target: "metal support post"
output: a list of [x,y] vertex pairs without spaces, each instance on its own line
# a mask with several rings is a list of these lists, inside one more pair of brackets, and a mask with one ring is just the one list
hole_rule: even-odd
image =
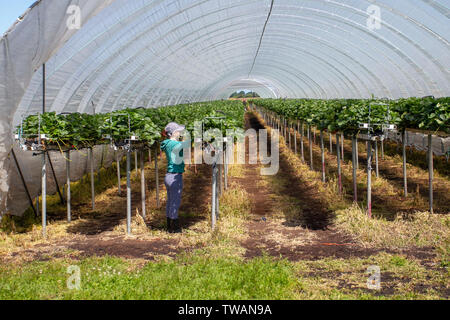
[[313,170],[314,170],[313,157],[313,152],[312,135],[311,126],[308,126],[309,145],[310,157],[310,169]]
[[368,158],[367,169],[367,205],[368,215],[370,219],[372,216],[372,196],[371,192],[372,186],[371,187],[372,169],[372,142],[368,140],[368,146],[367,151],[368,155],[367,160]]
[[352,159],[353,179],[353,186],[354,202],[356,202],[358,201],[357,192],[357,160],[357,141],[356,136],[353,136],[352,139]]
[[47,214],[46,210],[47,208],[46,201],[47,189],[47,185],[46,162],[46,158],[45,151],[42,155],[42,171],[41,169],[42,174],[41,178],[43,179],[41,180],[42,186],[42,228],[43,236],[45,239],[46,235],[47,219]]
[[67,192],[66,197],[67,195],[67,201],[66,199],[67,205],[67,217],[68,223],[70,223],[72,219],[71,214],[71,188],[70,169],[70,161],[71,163],[70,155],[70,151],[71,150],[67,151],[66,162],[66,176]]
[[160,194],[159,181],[159,177],[158,158],[158,151],[159,150],[155,149],[155,172],[156,190],[156,202],[157,208],[160,208]]
[[379,178],[379,163],[378,159],[379,161],[378,154],[378,142],[376,139],[375,144],[375,155],[376,171],[376,177]]
[[408,195],[407,176],[406,156],[406,141],[407,135],[406,130],[404,130],[402,136],[402,147],[403,165],[403,171],[404,189],[404,196],[407,197]]
[[432,215],[433,211],[433,181],[434,177],[433,166],[433,159],[432,140],[432,136],[430,133],[428,136],[428,159],[429,179],[429,210]]
[[326,181],[326,173],[325,160],[325,156],[324,139],[324,135],[323,130],[320,130],[320,143],[321,147],[322,165],[322,180],[324,184]]
[[127,164],[127,234],[131,236],[131,178],[130,174],[131,168],[131,151],[127,149],[127,160],[126,158]]
[[95,179],[94,172],[94,156],[93,149],[91,148],[89,149],[90,159],[90,168],[91,190],[91,194],[92,210],[95,210],[95,184],[94,177]]
[[117,171],[118,187],[118,194],[121,195],[121,174],[120,163],[120,159],[118,153],[120,152],[116,151],[116,155]]
[[342,194],[342,174],[341,161],[341,157],[340,138],[339,134],[336,134],[336,144],[337,156],[338,174],[338,183],[339,193]]
[[217,164],[215,163],[214,162],[212,169],[212,200],[211,204],[212,208],[211,213],[212,225],[212,229],[215,229],[216,223],[216,204],[217,206],[216,197],[216,191],[217,193],[216,187],[217,183],[216,182],[217,178],[216,177]]
[[141,200],[142,216],[145,220],[146,216],[146,191],[145,176],[144,157],[144,152],[142,149],[140,152],[140,163],[141,187]]

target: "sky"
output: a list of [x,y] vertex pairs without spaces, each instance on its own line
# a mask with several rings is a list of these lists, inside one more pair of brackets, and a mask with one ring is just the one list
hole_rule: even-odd
[[36,0],[0,0],[0,36],[9,29],[19,16],[23,14],[29,6],[31,6]]

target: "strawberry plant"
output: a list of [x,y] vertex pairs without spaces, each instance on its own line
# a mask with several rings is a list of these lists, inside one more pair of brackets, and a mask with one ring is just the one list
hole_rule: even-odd
[[117,143],[121,143],[133,136],[151,146],[162,138],[161,133],[169,122],[176,122],[185,125],[192,135],[194,128],[194,123],[209,117],[223,117],[223,120],[211,119],[205,121],[204,129],[223,128],[224,136],[227,129],[244,128],[244,110],[241,103],[234,101],[217,101],[151,109],[126,109],[106,114],[91,115],[78,113],[63,115],[58,115],[53,112],[46,113],[40,116],[34,115],[30,116],[23,121],[23,126],[17,128],[26,139],[37,139],[39,132],[47,135],[46,144],[78,148],[85,147],[90,147],[97,144],[108,143],[103,137],[107,135]]
[[[401,128],[407,128],[434,131],[442,131],[450,133],[450,98],[444,98],[436,99],[432,97],[418,98],[400,99],[395,101],[379,100],[368,100],[346,99],[336,100],[309,100],[305,99],[279,100],[269,99],[255,100],[254,103],[280,115],[295,120],[299,120],[323,130],[334,132],[338,131],[351,134],[359,132],[359,124],[370,122],[375,125],[375,131],[381,132],[381,124],[394,124]],[[369,117],[369,104],[371,108]]]

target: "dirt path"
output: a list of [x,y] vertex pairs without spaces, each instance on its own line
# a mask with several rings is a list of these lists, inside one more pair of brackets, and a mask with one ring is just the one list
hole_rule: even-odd
[[[283,152],[280,156],[280,170],[276,177],[277,181],[264,182],[265,178],[260,175],[260,165],[247,165],[243,178],[237,179],[250,196],[252,203],[251,219],[248,225],[249,238],[241,244],[246,250],[246,258],[252,258],[267,253],[272,256],[277,257],[282,256],[292,261],[303,260],[315,260],[327,257],[347,258],[353,256],[367,257],[377,252],[375,250],[365,249],[359,246],[350,238],[341,234],[331,225],[332,215],[318,196],[318,191],[308,185],[308,181],[300,181],[291,173],[292,169]],[[293,198],[297,215],[291,219],[287,219],[280,211],[280,203],[277,197],[286,197]],[[258,130],[264,128],[255,116],[248,115],[246,121],[247,128],[252,128]],[[281,185],[278,191],[271,182]]]
[[[329,257],[342,258],[360,257],[364,258],[385,250],[365,248],[357,244],[355,240],[350,237],[339,232],[333,224],[333,215],[321,199],[320,191],[312,185],[310,181],[303,180],[294,174],[294,169],[287,157],[286,151],[280,150],[280,169],[278,175],[271,177],[264,177],[260,175],[260,165],[247,165],[244,176],[237,180],[250,196],[252,203],[251,218],[247,225],[249,238],[240,244],[246,249],[246,257],[251,258],[268,254],[274,257],[283,257],[292,261],[307,260],[318,260]],[[416,249],[409,252],[403,251],[407,255],[417,257],[425,261],[431,259],[435,256],[425,248],[423,249]],[[247,128],[260,129],[265,128],[254,115],[248,114],[246,120]]]

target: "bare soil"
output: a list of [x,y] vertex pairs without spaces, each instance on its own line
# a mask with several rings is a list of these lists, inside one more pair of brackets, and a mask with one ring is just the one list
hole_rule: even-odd
[[[411,248],[397,251],[366,248],[358,245],[352,237],[341,233],[333,224],[333,213],[329,210],[316,189],[309,186],[309,182],[300,180],[293,172],[294,169],[287,159],[285,154],[280,153],[280,169],[278,175],[284,183],[281,193],[297,199],[301,208],[301,215],[294,221],[277,218],[277,203],[271,200],[270,195],[281,192],[271,188],[271,184],[264,184],[260,175],[260,165],[246,165],[245,177],[238,179],[243,188],[249,193],[252,204],[251,218],[248,223],[249,237],[241,245],[246,248],[246,258],[252,258],[266,254],[275,257],[283,257],[291,261],[310,260],[318,260],[329,257],[345,259],[355,257],[365,258],[383,251],[391,253],[401,253],[419,259],[425,265],[431,261],[435,256],[431,248]],[[252,128],[258,130],[264,128],[263,124],[253,115],[249,114],[246,119],[247,128]],[[271,236],[274,232],[278,236]]]

